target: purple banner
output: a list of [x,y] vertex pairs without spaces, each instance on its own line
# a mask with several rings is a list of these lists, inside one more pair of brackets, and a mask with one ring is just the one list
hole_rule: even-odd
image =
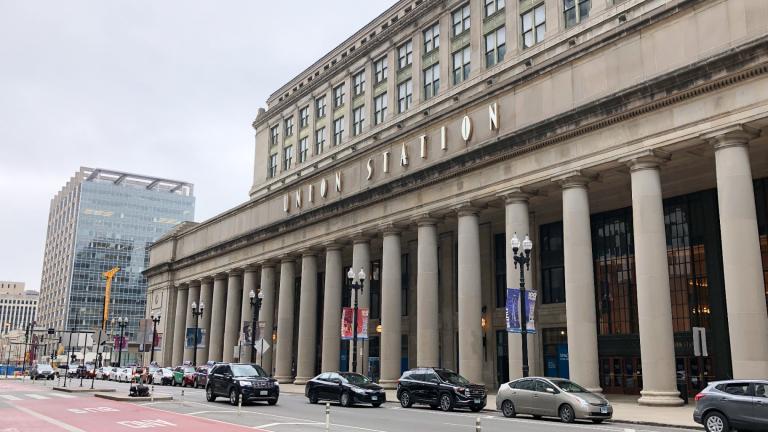
[[515,288],[507,288],[506,305],[506,322],[507,332],[518,333],[522,331],[520,320],[520,290]]

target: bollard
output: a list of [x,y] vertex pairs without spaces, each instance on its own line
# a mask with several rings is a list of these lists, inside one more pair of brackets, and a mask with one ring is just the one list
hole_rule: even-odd
[[478,417],[477,416],[475,424],[475,428],[476,432],[480,432],[482,431],[481,422],[480,418]]
[[181,394],[181,398],[180,396],[181,401],[181,405],[184,406],[185,406],[184,397],[184,390],[182,387]]
[[241,416],[242,400],[242,394],[238,399],[238,406],[237,415],[240,416]]
[[150,396],[151,402],[154,402],[154,384],[151,385]]
[[326,402],[325,417],[326,417],[325,428],[326,431],[330,431],[330,403],[328,402]]

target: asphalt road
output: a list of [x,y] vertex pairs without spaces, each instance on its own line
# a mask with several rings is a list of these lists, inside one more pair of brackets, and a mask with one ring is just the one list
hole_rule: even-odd
[[[261,430],[274,432],[325,431],[325,404],[310,405],[303,395],[283,393],[276,407],[260,403],[239,408],[232,406],[222,398],[212,403],[207,403],[202,389],[155,386],[155,393],[173,394],[174,402],[137,403],[111,402],[95,398],[89,394],[64,394],[50,390],[52,382],[22,383],[0,381],[0,432],[55,431],[104,431],[115,432],[139,429],[183,430],[183,432]],[[679,432],[687,430],[614,423],[596,425],[589,423],[563,424],[555,420],[536,420],[524,417],[508,419],[495,412],[487,411],[475,414],[468,411],[445,413],[427,408],[404,409],[394,403],[388,403],[379,408],[363,406],[344,408],[332,403],[330,409],[330,430],[344,432],[384,432],[417,431],[471,432],[476,430],[476,421],[479,417],[482,432],[548,432],[553,431],[660,432]],[[96,381],[96,388],[116,388],[117,392],[128,393],[128,384]],[[74,381],[75,388],[79,386],[79,380]],[[90,387],[90,382],[85,382],[83,386]]]

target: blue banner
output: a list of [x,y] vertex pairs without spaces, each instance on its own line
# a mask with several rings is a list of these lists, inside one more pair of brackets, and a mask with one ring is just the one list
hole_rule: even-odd
[[518,333],[522,331],[520,320],[520,290],[515,288],[507,288],[506,305],[506,322],[507,332]]

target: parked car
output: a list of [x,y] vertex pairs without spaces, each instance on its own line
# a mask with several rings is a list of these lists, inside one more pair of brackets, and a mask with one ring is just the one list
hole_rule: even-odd
[[418,368],[405,371],[397,383],[397,397],[402,407],[408,408],[415,404],[426,404],[433,408],[439,408],[444,411],[449,411],[459,407],[468,407],[474,412],[478,412],[485,407],[487,400],[487,389],[482,385],[470,383],[467,379],[451,370],[438,368]]
[[177,366],[173,371],[173,386],[185,386],[189,385],[192,386],[194,381],[195,368],[190,365],[185,365],[181,366]]
[[148,384],[153,384],[154,382],[154,376],[156,372],[160,369],[160,367],[156,365],[151,365],[147,368],[148,380]]
[[211,366],[201,366],[197,367],[195,371],[194,386],[196,388],[205,388],[207,381],[209,370],[210,372]]
[[[101,375],[101,379],[106,380],[113,380],[118,370],[118,368],[110,366],[106,366],[100,369],[102,369]],[[99,378],[99,374],[97,370],[97,378]]]
[[694,421],[703,425],[707,432],[728,432],[735,428],[739,430],[763,431],[768,430],[768,380],[731,380],[727,381],[710,382],[708,386],[695,396],[696,405],[693,416]]
[[95,377],[95,368],[93,364],[87,363],[83,365],[78,366],[76,374],[76,378],[81,378],[90,379]]
[[238,405],[241,397],[243,404],[255,401],[267,401],[269,405],[275,405],[279,397],[279,383],[273,378],[269,377],[267,373],[258,365],[229,363],[218,363],[210,371],[206,388],[206,399],[211,403],[219,396],[228,397],[231,405]]
[[579,385],[567,379],[557,378],[529,377],[515,380],[501,385],[498,391],[496,401],[497,409],[506,417],[514,417],[519,414],[528,414],[538,418],[545,416],[552,417],[559,417],[562,422],[570,423],[578,419],[587,419],[597,424],[611,418],[613,413],[612,407],[608,401],[600,395],[590,392]]
[[77,363],[70,363],[66,368],[66,374],[69,378],[73,378],[77,377],[78,370],[80,365]]
[[29,372],[29,375],[32,380],[44,379],[51,380],[55,378],[55,373],[52,367],[48,364],[37,364],[32,366]]
[[305,395],[309,400],[310,403],[314,404],[321,400],[338,401],[342,406],[347,407],[354,405],[356,403],[370,403],[373,407],[378,407],[386,401],[386,395],[382,387],[374,383],[369,379],[363,375],[349,372],[332,372],[328,373],[323,373],[310,380],[305,387]]
[[158,368],[152,375],[151,381],[155,384],[162,385],[170,385],[173,383],[174,375],[172,368]]
[[114,375],[113,380],[120,382],[130,382],[134,374],[134,370],[133,367],[127,367],[123,368],[118,368],[117,372]]

